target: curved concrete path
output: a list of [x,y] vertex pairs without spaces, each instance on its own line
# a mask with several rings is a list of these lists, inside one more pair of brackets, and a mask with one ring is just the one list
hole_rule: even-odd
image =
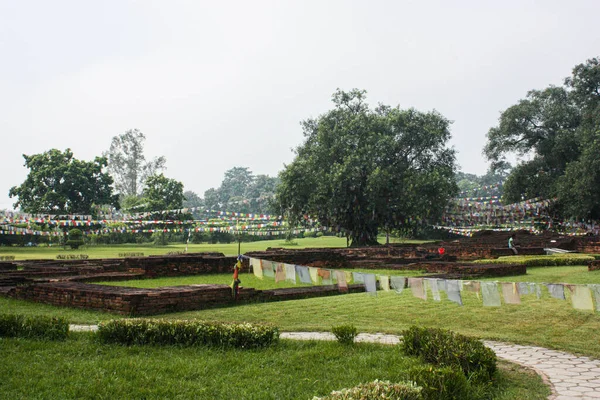
[[[586,357],[577,356],[567,353],[534,346],[526,346],[490,341],[484,341],[485,345],[494,350],[498,357],[533,369],[542,376],[543,380],[551,387],[552,395],[547,399],[558,400],[600,399],[600,361]],[[284,339],[303,340],[335,340],[335,336],[331,333],[325,332],[282,332],[280,337]],[[362,333],[357,336],[356,341],[386,344],[394,345],[400,343],[400,337],[396,335],[390,335],[377,333],[371,334]],[[75,331],[94,331],[98,327],[94,325],[71,325],[70,330]]]

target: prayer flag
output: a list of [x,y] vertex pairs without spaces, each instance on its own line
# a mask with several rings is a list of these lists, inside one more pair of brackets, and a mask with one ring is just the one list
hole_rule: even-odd
[[408,282],[409,286],[411,289],[413,296],[419,298],[423,300],[427,300],[427,298],[425,288],[423,282],[423,278],[408,278]]
[[500,295],[498,291],[498,287],[496,282],[480,282],[482,292],[483,304],[485,306],[494,306],[498,307],[502,305],[501,304]]
[[405,287],[406,282],[406,278],[401,276],[392,276],[390,277],[391,283],[391,287],[400,295]]

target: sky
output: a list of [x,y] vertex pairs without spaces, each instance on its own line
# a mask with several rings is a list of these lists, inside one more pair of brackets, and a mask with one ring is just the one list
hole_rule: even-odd
[[145,0],[61,1],[0,0],[0,129],[2,149],[0,160],[0,209],[10,208],[16,199],[7,197],[11,187],[21,185],[28,173],[22,156],[70,148],[76,158],[90,161],[110,147],[111,138],[136,127],[146,135],[145,157],[166,156],[166,176],[183,182],[184,188],[202,196],[205,190],[220,185],[225,171],[236,166],[248,167],[253,173],[274,176],[294,159],[293,149],[303,143],[300,121],[319,116],[332,108],[331,96],[336,89],[365,89],[372,107],[379,103],[424,111],[436,110],[453,122],[451,144],[456,150],[461,171],[482,175],[489,167],[482,153],[488,130],[496,125],[501,112],[525,97],[529,90],[562,84],[574,66],[600,55],[600,1],[458,0],[391,0],[215,1]]

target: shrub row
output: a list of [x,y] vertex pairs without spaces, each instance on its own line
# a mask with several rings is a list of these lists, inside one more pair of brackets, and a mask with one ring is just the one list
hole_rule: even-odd
[[427,362],[437,366],[442,366],[459,368],[469,381],[478,384],[489,384],[497,368],[497,359],[495,353],[478,340],[461,335],[447,330],[431,328],[424,328],[413,326],[403,332],[403,341],[401,346],[405,354],[421,357]]
[[17,337],[37,339],[58,340],[66,340],[69,330],[69,323],[65,318],[59,317],[38,316],[32,317],[28,317],[16,314],[0,314],[0,337]]
[[382,381],[376,380],[373,382],[365,383],[348,389],[344,389],[337,391],[333,391],[330,395],[323,397],[314,397],[313,400],[374,400],[378,399],[401,400],[423,400],[421,392],[423,389],[411,383],[392,383],[388,381]]
[[594,256],[582,255],[562,255],[560,256],[539,256],[541,257],[525,256],[521,257],[517,256],[513,256],[499,257],[498,259],[490,260],[476,260],[475,263],[488,264],[515,264],[524,265],[528,267],[560,266],[582,265],[586,265],[588,261],[594,260]]
[[278,340],[280,331],[274,326],[243,323],[238,324],[197,321],[140,319],[121,319],[101,323],[97,332],[99,340],[104,343],[116,343],[126,345],[171,345],[194,346],[206,346],[228,348],[255,348],[269,346]]

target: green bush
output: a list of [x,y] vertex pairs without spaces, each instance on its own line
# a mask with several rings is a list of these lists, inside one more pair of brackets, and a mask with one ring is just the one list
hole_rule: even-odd
[[535,256],[504,256],[497,259],[490,259],[476,260],[473,262],[480,264],[515,264],[524,265],[528,267],[560,266],[581,265],[586,265],[588,261],[594,260],[594,257],[590,255],[576,254],[561,254],[559,255]]
[[37,339],[59,340],[63,340],[67,338],[69,330],[69,323],[65,318],[59,317],[38,316],[32,317],[26,317],[22,315],[12,314],[0,314],[0,337],[17,337]]
[[379,399],[398,400],[419,400],[423,399],[421,392],[421,388],[411,383],[392,383],[388,381],[382,381],[376,380],[373,382],[365,383],[349,389],[343,389],[339,391],[333,391],[330,395],[323,397],[314,397],[313,400],[375,400]]
[[71,247],[71,249],[78,249],[80,246],[84,244],[83,238],[83,234],[81,230],[76,228],[74,228],[69,231],[68,238],[66,242],[67,245]]
[[316,232],[315,237],[323,237],[324,235],[324,233],[320,231],[318,232]]
[[401,346],[405,354],[422,357],[425,361],[437,366],[446,366],[459,368],[469,380],[477,383],[486,384],[490,382],[496,370],[496,354],[490,349],[486,347],[479,340],[461,335],[447,330],[431,328],[422,328],[414,326],[403,332],[403,341]]
[[312,231],[305,231],[304,234],[304,238],[312,238],[316,237],[316,232]]
[[206,346],[226,348],[255,348],[269,346],[278,340],[280,331],[274,326],[243,323],[238,324],[195,321],[136,319],[123,320],[125,319],[100,323],[97,335],[100,341],[104,343],[117,343],[125,345],[171,345],[194,346]]
[[448,400],[456,400],[454,399],[468,400],[472,398],[470,385],[466,377],[462,372],[451,367],[443,367],[439,368],[431,366],[421,366],[408,369],[406,379],[416,383],[422,390],[423,399]]
[[336,338],[339,343],[346,345],[353,344],[354,340],[358,333],[357,329],[354,325],[349,324],[345,325],[341,325],[332,327],[332,332]]

